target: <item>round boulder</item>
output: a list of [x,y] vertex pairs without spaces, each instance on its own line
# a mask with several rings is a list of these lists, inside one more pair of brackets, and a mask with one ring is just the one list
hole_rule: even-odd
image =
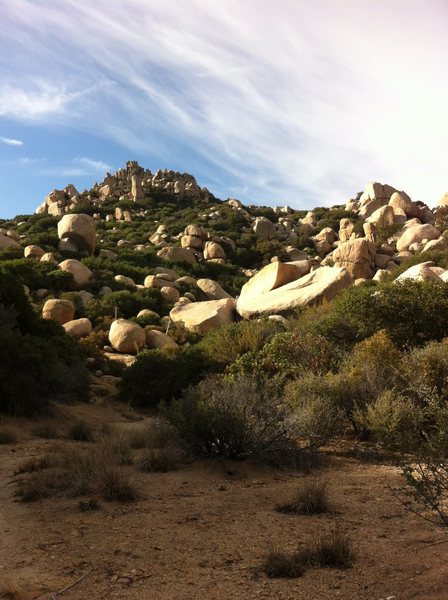
[[91,254],[94,252],[96,243],[96,234],[94,221],[92,217],[86,214],[67,214],[58,222],[58,235],[60,240],[68,239],[74,243],[79,250],[85,250]]
[[80,339],[89,335],[92,331],[92,325],[91,321],[87,318],[79,318],[81,319],[72,320],[67,322],[63,326],[67,334],[76,339]]
[[112,322],[109,333],[109,339],[112,346],[117,352],[128,354],[137,354],[139,350],[145,346],[146,340],[145,331],[137,324],[124,319],[118,319]]
[[42,319],[52,320],[62,325],[73,320],[75,311],[74,306],[71,301],[64,299],[48,299],[43,306],[42,315]]
[[67,259],[58,265],[60,269],[69,272],[73,275],[75,289],[82,289],[87,286],[93,275],[92,271],[84,265],[79,261],[75,259]]

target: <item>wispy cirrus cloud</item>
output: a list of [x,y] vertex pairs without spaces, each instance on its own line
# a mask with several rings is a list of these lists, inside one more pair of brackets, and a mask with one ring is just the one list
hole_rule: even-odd
[[14,146],[21,146],[25,143],[21,140],[0,136],[0,142],[7,145]]
[[47,164],[38,170],[39,175],[43,175],[53,177],[82,177],[91,176],[97,178],[104,176],[106,172],[113,171],[113,167],[105,162],[98,160],[93,160],[87,157],[77,157],[68,162],[61,162],[50,165]]
[[[448,9],[445,0],[380,0],[372,2],[321,0],[280,0],[275,3],[265,0],[192,0],[186,3],[181,0],[130,0],[124,4],[98,0],[66,0],[62,3],[0,0],[5,25],[0,36],[10,55],[0,52],[0,73],[5,84],[0,90],[0,115],[20,121],[65,125],[104,137],[129,149],[130,156],[146,153],[162,165],[191,171],[220,195],[241,195],[245,200],[287,203],[297,206],[342,202],[373,178],[408,190],[414,198],[434,203],[446,187],[448,123],[445,115],[448,98],[448,44],[445,31]],[[85,174],[89,166],[75,163],[66,169]]]

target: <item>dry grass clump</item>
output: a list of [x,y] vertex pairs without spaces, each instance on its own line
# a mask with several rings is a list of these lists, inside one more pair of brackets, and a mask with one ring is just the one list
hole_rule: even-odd
[[136,485],[127,474],[122,471],[119,467],[112,465],[104,466],[104,468],[97,472],[97,479],[98,491],[105,500],[123,502],[135,501],[139,495]]
[[179,445],[179,438],[176,429],[171,425],[165,421],[161,420],[152,420],[135,429],[126,433],[123,432],[123,435],[127,435],[130,444],[133,449],[154,448],[165,448]]
[[290,500],[277,504],[275,510],[282,513],[293,514],[299,514],[312,515],[325,513],[330,511],[330,505],[328,497],[328,481],[321,479],[305,479],[300,483],[293,496]]
[[276,547],[271,547],[266,554],[262,567],[265,574],[271,578],[293,578],[300,577],[308,567],[348,568],[354,565],[355,555],[353,543],[350,537],[337,528],[332,531],[319,537],[309,544],[293,552],[286,552]]
[[137,468],[142,471],[147,472],[160,472],[165,473],[176,469],[183,457],[182,451],[178,448],[174,447],[164,447],[160,448],[146,448],[142,453],[137,463]]
[[18,442],[19,438],[18,432],[16,428],[12,426],[6,425],[2,425],[0,428],[0,444],[13,444]]
[[44,469],[50,467],[52,464],[52,460],[49,454],[47,453],[39,457],[27,459],[20,463],[16,470],[14,474],[17,475],[26,473],[30,473]]
[[[21,467],[20,471],[27,474],[18,481],[17,495],[21,497],[22,501],[29,502],[44,498],[58,495],[63,492],[73,497],[97,494],[107,500],[126,501],[137,499],[138,493],[136,486],[122,469],[124,450],[120,445],[113,444],[110,439],[95,445],[86,447],[57,445],[45,456],[40,459],[34,459]],[[120,452],[116,452],[117,447],[121,448]]]
[[273,578],[296,578],[302,576],[304,573],[306,568],[301,555],[297,552],[289,553],[285,552],[278,548],[273,546],[268,551],[264,559],[263,570],[268,577]]
[[316,562],[319,566],[325,567],[348,568],[352,566],[355,558],[355,553],[353,543],[349,535],[336,528],[328,534],[324,534],[314,542],[314,554]]

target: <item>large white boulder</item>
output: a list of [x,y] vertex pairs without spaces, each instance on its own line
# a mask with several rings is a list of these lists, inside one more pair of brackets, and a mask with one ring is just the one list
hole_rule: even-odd
[[173,308],[169,314],[173,322],[183,322],[185,327],[190,331],[201,334],[205,333],[210,330],[219,327],[221,324],[233,322],[235,304],[234,300],[230,298],[226,299],[192,303],[180,305]]
[[372,277],[374,273],[375,259],[376,249],[374,244],[366,239],[360,238],[356,239],[351,239],[339,245],[333,253],[334,266],[346,268],[353,279],[363,278],[368,279]]
[[431,268],[435,266],[432,261],[428,261],[413,266],[405,271],[394,280],[395,284],[407,280],[412,280],[417,282],[421,282],[429,279],[433,279],[440,280],[439,275]]
[[73,320],[75,311],[73,303],[66,299],[50,299],[45,302],[42,311],[42,318],[48,320],[52,320],[62,325]]
[[396,247],[398,252],[406,251],[414,243],[420,243],[426,240],[426,242],[441,237],[441,232],[431,224],[427,224],[420,224],[408,227],[397,241]]
[[276,288],[255,294],[242,293],[237,302],[237,312],[245,318],[251,318],[257,316],[267,316],[273,314],[286,314],[303,305],[318,305],[326,301],[332,300],[337,294],[352,283],[352,278],[346,269],[324,266],[296,280]]
[[62,270],[69,272],[73,275],[74,283],[74,287],[79,290],[82,289],[88,285],[93,276],[93,274],[91,270],[79,261],[75,259],[67,259],[59,264],[58,267]]
[[166,246],[168,247],[163,248],[157,252],[157,256],[163,259],[168,261],[179,262],[184,262],[192,265],[196,263],[196,259],[193,253],[189,249],[170,246]]
[[299,278],[301,274],[299,269],[295,265],[279,262],[273,262],[263,268],[248,281],[242,288],[239,301],[246,304],[257,299],[260,295],[285,285]]
[[136,354],[145,346],[146,340],[145,330],[135,323],[124,319],[118,319],[112,322],[109,333],[109,340],[113,348],[118,352],[126,354]]
[[91,254],[94,252],[96,244],[96,238],[95,223],[93,218],[86,214],[67,214],[58,222],[58,236],[60,240],[68,239],[80,250],[85,250]]
[[87,318],[82,318],[78,319],[72,320],[64,324],[63,326],[67,334],[76,339],[80,339],[89,335],[92,331],[92,325],[91,321]]
[[226,298],[231,298],[231,295],[224,290],[219,283],[211,279],[202,278],[197,280],[196,284],[206,295],[209,300],[218,300]]

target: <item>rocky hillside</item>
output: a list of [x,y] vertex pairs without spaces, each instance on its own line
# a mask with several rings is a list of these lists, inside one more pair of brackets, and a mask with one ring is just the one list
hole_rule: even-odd
[[375,282],[432,279],[448,282],[444,261],[448,238],[444,233],[447,225],[448,193],[442,198],[439,207],[432,209],[389,185],[370,183],[344,205],[305,212],[283,207],[243,206],[238,199],[218,200],[205,188],[200,188],[193,176],[161,169],[154,174],[132,161],[113,175],[108,173],[102,182],[81,193],[71,184],[48,195],[33,215],[0,222],[1,263],[24,284],[30,301],[43,318],[56,321],[75,339],[92,337],[92,332],[108,333],[108,341],[101,334],[95,338],[97,347],[106,357],[128,365],[142,348],[159,348],[165,345],[178,346],[169,331],[174,324],[181,324],[189,332],[203,334],[225,323],[258,317],[283,320],[305,305],[318,305],[331,300],[345,288],[371,280]]

